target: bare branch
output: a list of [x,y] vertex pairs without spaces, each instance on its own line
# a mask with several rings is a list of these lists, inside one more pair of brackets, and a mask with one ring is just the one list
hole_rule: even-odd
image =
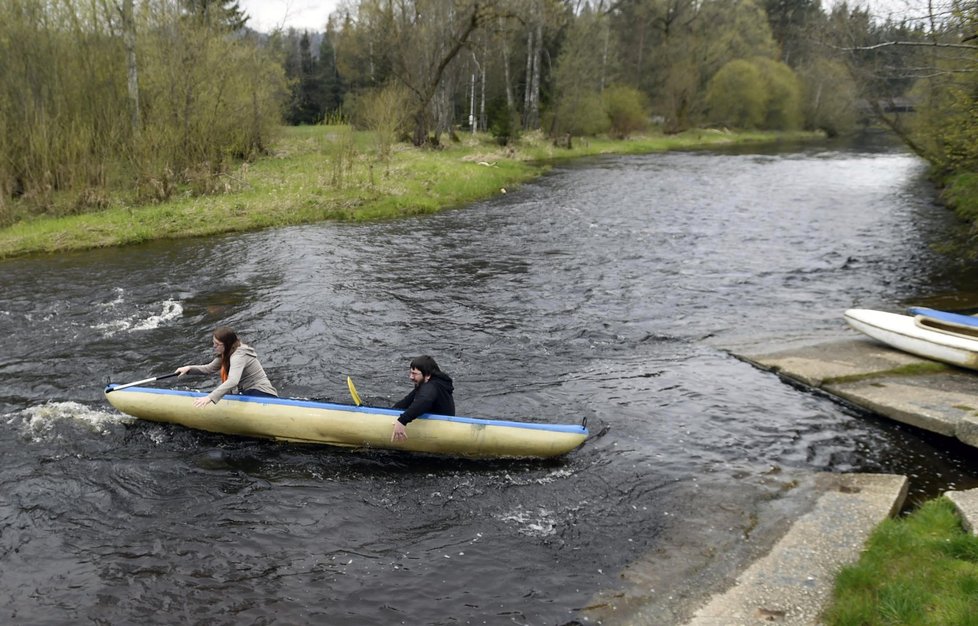
[[959,49],[973,50],[978,51],[978,45],[959,43],[923,42],[901,41],[890,41],[868,46],[843,47],[837,49],[848,52],[857,51],[868,51],[897,46],[938,48]]

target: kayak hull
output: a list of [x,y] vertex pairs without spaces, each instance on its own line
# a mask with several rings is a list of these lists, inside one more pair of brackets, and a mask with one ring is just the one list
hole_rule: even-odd
[[455,456],[482,458],[548,458],[563,455],[580,446],[589,434],[583,425],[558,425],[433,415],[419,417],[408,425],[408,440],[395,443],[391,441],[392,423],[401,413],[396,410],[291,399],[227,395],[217,403],[198,408],[193,406],[193,401],[206,395],[198,392],[140,387],[130,387],[114,391],[110,384],[105,393],[107,401],[122,413],[145,420],[174,424],[215,433],[356,448],[383,448]]
[[866,309],[851,309],[846,311],[844,316],[848,324],[856,330],[876,340],[901,350],[921,357],[971,369],[978,370],[978,335],[974,336],[952,332],[942,325],[935,326],[933,322],[916,317]]

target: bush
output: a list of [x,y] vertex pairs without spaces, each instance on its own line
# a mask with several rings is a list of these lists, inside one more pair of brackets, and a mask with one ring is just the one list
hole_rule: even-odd
[[810,129],[820,129],[830,136],[838,136],[852,131],[856,124],[856,111],[857,87],[843,64],[837,61],[819,58],[799,69],[799,77],[802,82],[804,97],[802,106],[805,126]]
[[785,64],[765,58],[758,57],[750,60],[738,59],[725,64],[710,80],[707,90],[708,119],[711,123],[747,129],[790,130],[799,128],[801,124],[801,85],[793,71]]
[[385,162],[389,159],[393,145],[399,137],[409,131],[411,120],[410,116],[412,98],[406,88],[392,84],[382,88],[364,92],[356,99],[357,109],[357,122],[359,126],[375,133],[378,157]]
[[607,131],[611,124],[605,111],[601,95],[594,91],[580,91],[574,94],[564,98],[558,103],[552,120],[551,131],[552,136],[593,136]]
[[634,132],[646,129],[649,124],[649,107],[646,95],[634,87],[624,86],[612,86],[603,93],[604,108],[610,123],[610,133],[618,138],[624,139]]
[[708,83],[706,99],[708,110],[707,116],[710,123],[737,128],[750,129],[760,128],[765,116],[765,105],[764,82],[760,72],[754,64],[742,59],[738,59],[725,64]]
[[758,68],[765,86],[765,110],[763,128],[770,130],[794,130],[800,128],[802,119],[801,106],[801,84],[792,69],[783,63],[769,59],[757,57],[751,61]]

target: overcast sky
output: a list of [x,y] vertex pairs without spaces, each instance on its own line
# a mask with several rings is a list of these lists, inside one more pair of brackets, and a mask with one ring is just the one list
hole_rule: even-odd
[[[330,13],[335,10],[341,0],[239,0],[239,5],[250,17],[248,24],[253,29],[267,33],[278,27],[286,29],[290,27],[300,30],[323,31]],[[889,17],[898,21],[904,17],[917,17],[926,13],[926,0],[848,0],[849,6],[868,6],[873,14],[884,18]],[[830,7],[844,0],[822,0],[823,7]],[[944,0],[937,0],[936,4],[941,4]]]
[[339,5],[339,0],[239,0],[239,5],[245,13],[250,16],[248,26],[258,31],[269,32],[278,27],[286,29],[290,27],[300,30],[324,31],[329,14]]

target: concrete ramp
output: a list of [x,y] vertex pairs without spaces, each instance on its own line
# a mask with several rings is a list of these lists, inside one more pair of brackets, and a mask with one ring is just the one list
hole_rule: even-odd
[[819,474],[816,481],[820,493],[813,509],[795,522],[786,534],[769,553],[752,564],[740,575],[730,589],[713,597],[687,622],[687,626],[731,626],[773,624],[800,626],[816,625],[831,596],[835,576],[842,567],[857,560],[869,535],[879,523],[898,512],[907,494],[908,480],[903,476],[872,474]]
[[795,348],[757,355],[730,353],[738,358],[792,381],[818,389],[854,405],[902,423],[957,439],[966,444],[978,447],[978,376],[975,372],[921,359],[867,339],[860,338]]
[[758,367],[773,372],[811,387],[820,388],[827,380],[842,379],[852,377],[865,378],[904,367],[931,363],[927,360],[902,352],[866,338],[858,338],[792,348],[761,354],[749,354],[739,351],[731,351],[733,355]]

